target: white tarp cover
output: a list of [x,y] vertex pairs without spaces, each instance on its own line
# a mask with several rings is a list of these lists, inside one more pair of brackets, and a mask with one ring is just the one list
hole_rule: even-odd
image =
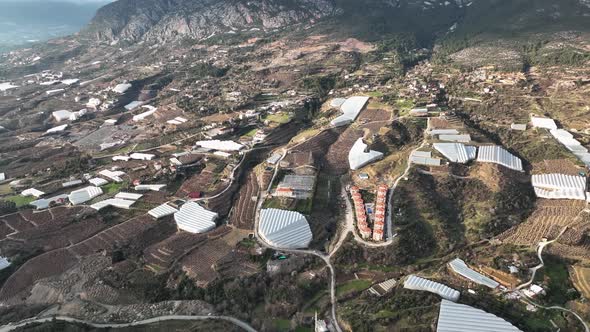
[[427,291],[436,294],[440,296],[444,299],[455,302],[460,298],[460,292],[447,286],[440,283],[436,282],[413,275],[410,275],[408,279],[404,282],[404,288],[414,290]]
[[260,216],[259,233],[264,240],[275,247],[289,249],[305,248],[309,246],[313,236],[309,225],[305,217],[298,212],[271,208],[261,210]]
[[452,162],[462,163],[466,163],[470,160],[476,159],[477,148],[472,146],[467,146],[461,143],[434,143],[432,146],[444,156]]
[[207,140],[203,141],[200,141],[196,142],[196,145],[203,148],[222,151],[238,151],[245,147],[244,146],[235,142],[231,141],[211,140]]
[[101,175],[110,179],[118,183],[123,182],[123,179],[120,177],[126,174],[124,173],[126,172],[120,171],[103,170],[99,172],[99,175]]
[[124,84],[119,84],[112,89],[113,91],[121,94],[125,93],[128,89],[132,87],[132,85],[128,83],[122,83]]
[[219,215],[217,213],[209,211],[204,208],[197,203],[193,202],[186,202],[174,216],[176,222],[179,229],[192,233],[201,233],[209,231],[216,227],[215,221]]
[[477,159],[478,162],[488,162],[498,164],[511,169],[519,171],[523,171],[522,163],[521,159],[513,155],[509,152],[503,148],[499,146],[480,146]]
[[87,181],[89,182],[89,183],[97,187],[99,187],[105,185],[109,183],[107,180],[100,178],[93,178]]
[[468,134],[454,135],[450,135],[442,134],[444,135],[439,135],[439,140],[443,141],[456,142],[467,143],[471,142],[471,136]]
[[340,107],[343,114],[340,116],[332,120],[331,123],[334,126],[340,126],[345,125],[351,123],[356,120],[356,119],[369,100],[369,97],[359,96],[355,96],[348,98],[344,101]]
[[6,268],[12,264],[8,261],[6,257],[1,257],[0,255],[0,270],[2,270]]
[[501,318],[494,315],[467,305],[459,304],[443,299],[441,304],[437,327],[437,332],[514,332],[521,331],[508,322]]
[[179,211],[177,209],[165,203],[161,205],[148,211],[148,214],[157,219],[158,219],[174,214]]
[[126,209],[130,209],[131,207],[136,201],[132,200],[119,199],[116,198],[112,199],[107,199],[96,203],[90,206],[92,208],[98,211],[109,206],[112,206],[118,208]]
[[34,188],[29,188],[31,189],[27,189],[22,192],[21,193],[22,196],[32,196],[38,198],[43,195],[46,194],[42,191],[38,190]]
[[54,127],[46,131],[46,133],[51,134],[49,133],[54,133],[64,131],[68,126],[68,124],[63,124],[65,125],[59,125],[61,126]]
[[0,83],[0,91],[5,92],[3,91],[7,91],[7,90],[16,88],[19,86],[14,85],[9,82],[3,82],[5,83]]
[[136,200],[140,199],[143,195],[142,194],[125,192],[120,192],[115,195],[115,198],[119,199],[130,200]]
[[433,136],[436,135],[458,135],[459,133],[460,132],[456,129],[433,129],[429,131],[429,135]]
[[532,183],[534,187],[539,187],[541,188],[558,190],[565,189],[579,189],[584,190],[586,187],[586,178],[582,176],[560,174],[558,173],[554,173],[550,174],[537,174],[532,176]]
[[457,258],[449,263],[449,265],[453,271],[475,283],[483,285],[493,289],[497,288],[499,285],[499,283],[490,278],[487,277],[468,267],[466,263],[462,259]]
[[64,194],[56,196],[49,198],[36,200],[30,203],[30,205],[35,206],[36,209],[40,210],[49,208],[50,204],[54,202],[56,203],[63,200],[64,202],[68,199],[68,195],[67,194]]
[[538,128],[543,128],[551,130],[557,129],[557,126],[554,120],[549,118],[547,118],[533,117],[535,116],[531,117],[532,126]]
[[142,184],[135,186],[134,190],[135,189],[137,191],[159,191],[165,187],[167,186],[164,184]]
[[102,189],[97,187],[92,186],[88,186],[88,187],[78,190],[71,192],[68,197],[71,203],[75,205],[81,204],[91,200],[103,194]]
[[586,178],[582,176],[565,175],[565,174],[554,173],[552,174],[537,174],[532,176],[532,184],[537,197],[549,199],[563,199],[586,200]]
[[146,161],[151,160],[156,156],[152,154],[138,153],[133,153],[129,156],[131,159],[138,160],[142,160]]
[[372,150],[366,151],[368,147],[364,142],[362,138],[359,138],[355,143],[351,149],[348,157],[350,168],[353,170],[357,170],[367,165],[383,158],[383,153],[376,151]]

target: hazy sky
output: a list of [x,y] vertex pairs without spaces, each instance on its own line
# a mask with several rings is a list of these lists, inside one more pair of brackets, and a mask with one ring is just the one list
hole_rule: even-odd
[[101,3],[112,2],[116,0],[0,0],[0,3],[5,2],[33,2],[38,1],[36,2],[42,1],[46,2],[50,1],[57,2],[62,2],[83,3]]

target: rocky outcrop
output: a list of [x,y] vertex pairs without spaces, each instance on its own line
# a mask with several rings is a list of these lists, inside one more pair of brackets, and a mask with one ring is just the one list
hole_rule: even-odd
[[299,23],[311,23],[324,17],[334,15],[336,9],[333,0],[259,0],[253,1],[229,0],[119,0],[100,9],[88,27],[84,29],[83,35],[102,41],[114,41],[118,40],[137,41],[142,40],[165,41],[187,37],[202,39],[221,33],[229,33],[255,29],[271,30],[288,26]]

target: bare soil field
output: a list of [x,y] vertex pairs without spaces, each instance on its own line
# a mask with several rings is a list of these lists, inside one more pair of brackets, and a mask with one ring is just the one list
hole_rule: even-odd
[[583,167],[577,166],[572,160],[566,159],[558,159],[556,160],[546,160],[538,162],[533,164],[533,168],[532,172],[535,174],[543,174],[558,173],[570,175],[577,175],[581,172],[585,171]]
[[[572,224],[578,215],[584,208],[584,203],[579,201],[557,200],[542,200],[538,200],[538,205],[533,213],[525,222],[510,229],[499,236],[502,241],[519,245],[535,245],[544,238],[552,240],[559,234],[564,227]],[[559,242],[563,242],[562,237]]]
[[575,288],[587,299],[590,299],[590,268],[575,265],[571,267],[570,274],[572,277]]
[[386,110],[380,109],[376,109],[368,108],[364,110],[363,110],[359,116],[357,120],[361,123],[366,122],[387,121],[391,119],[391,112]]
[[219,277],[216,266],[219,261],[230,253],[241,240],[246,236],[247,232],[241,231],[225,226],[223,226],[208,235],[209,239],[208,241],[194,250],[180,261],[182,268],[187,274],[191,278],[195,280],[198,286],[204,287],[214,280]]
[[256,208],[257,199],[260,188],[255,173],[252,171],[247,177],[247,182],[242,187],[239,192],[232,211],[229,223],[240,229],[253,230]]
[[326,169],[329,173],[337,175],[345,174],[349,170],[348,155],[350,150],[356,141],[363,136],[363,132],[359,129],[348,127],[329,148],[326,154]]

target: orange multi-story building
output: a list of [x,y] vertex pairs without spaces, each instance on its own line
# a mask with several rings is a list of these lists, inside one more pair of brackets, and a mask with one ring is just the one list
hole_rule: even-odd
[[381,241],[383,240],[383,236],[384,232],[385,231],[376,229],[373,232],[373,240],[376,241]]
[[357,226],[361,235],[365,239],[371,238],[375,241],[382,241],[384,232],[386,214],[387,194],[389,188],[385,185],[380,185],[377,191],[376,204],[374,216],[373,230],[372,231],[367,222],[367,218],[364,201],[363,200],[358,187],[354,186],[350,187],[350,191],[354,205],[357,222]]

